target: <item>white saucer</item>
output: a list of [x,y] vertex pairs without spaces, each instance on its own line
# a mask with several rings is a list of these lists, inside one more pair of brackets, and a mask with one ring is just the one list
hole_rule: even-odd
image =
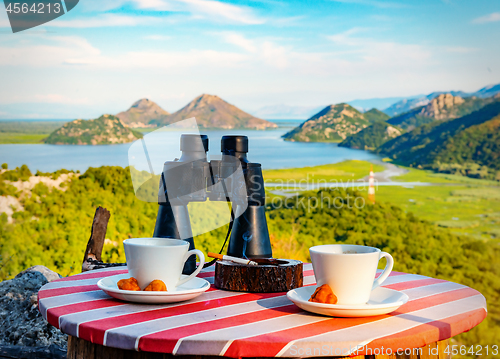
[[343,317],[362,317],[375,316],[389,313],[394,311],[409,300],[408,296],[401,292],[383,287],[379,287],[373,290],[371,294],[370,299],[366,304],[358,305],[342,305],[317,303],[308,301],[315,290],[317,286],[309,286],[291,290],[287,293],[287,297],[295,304],[302,309],[311,312],[328,316]]
[[[122,279],[126,279],[132,277],[127,273],[123,274],[111,276],[99,280],[97,284],[99,288],[112,297],[118,299],[131,302],[144,303],[171,303],[189,300],[198,296],[210,288],[210,283],[203,278],[195,277],[180,286],[168,291],[138,291],[120,290],[117,286],[117,282]],[[182,274],[181,278],[187,277]]]

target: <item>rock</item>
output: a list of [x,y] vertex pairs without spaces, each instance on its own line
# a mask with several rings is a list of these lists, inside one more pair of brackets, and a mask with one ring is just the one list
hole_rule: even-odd
[[[13,280],[7,280],[0,283],[0,354],[9,352],[11,358],[50,358],[53,353],[53,358],[63,358],[56,353],[65,353],[67,346],[67,335],[51,325],[42,317],[38,309],[37,293],[42,286],[50,281],[60,278],[58,274],[42,266],[34,266],[20,273]],[[40,355],[33,354],[40,351]]]
[[46,278],[47,282],[51,282],[58,279],[62,278],[63,277],[59,274],[51,270],[44,266],[40,265],[35,265],[23,271],[18,274],[17,274],[15,278],[21,277],[23,275],[27,272],[39,272]]

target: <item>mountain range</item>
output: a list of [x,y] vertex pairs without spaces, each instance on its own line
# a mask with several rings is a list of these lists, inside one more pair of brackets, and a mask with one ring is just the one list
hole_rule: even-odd
[[386,108],[381,111],[386,113],[392,117],[409,111],[417,107],[425,106],[433,99],[438,96],[442,94],[450,94],[454,96],[459,96],[463,98],[467,97],[471,97],[475,96],[480,98],[491,97],[495,95],[500,92],[500,84],[494,85],[489,85],[482,88],[475,92],[469,93],[461,91],[448,91],[434,92],[425,96],[413,97],[401,100]]
[[387,121],[389,124],[399,126],[406,130],[410,130],[421,125],[438,120],[439,121],[449,120],[463,116],[477,110],[492,101],[492,97],[486,98],[470,97],[464,98],[450,94],[441,94],[434,98],[426,105],[415,108],[405,113],[393,117]]
[[[397,97],[358,99],[345,102],[362,112],[372,108],[376,108],[386,113],[391,117],[407,112],[415,108],[427,105],[433,99],[441,94],[450,94],[454,96],[459,96],[463,98],[475,96],[481,98],[490,97],[500,92],[500,84],[485,86],[478,91],[469,93],[462,91],[446,91],[434,92],[427,95],[418,95],[407,97]],[[301,119],[310,118],[326,106],[304,106],[280,104],[278,105],[268,105],[251,112],[256,116],[268,119]]]
[[119,118],[129,127],[160,127],[190,118],[195,117],[199,127],[206,128],[221,128],[225,129],[246,128],[257,129],[276,128],[277,124],[252,116],[233,105],[214,95],[204,94],[197,97],[179,110],[171,114],[149,99],[142,99],[136,102],[127,110],[116,115]]
[[398,162],[407,165],[438,169],[445,164],[449,166],[454,165],[464,165],[468,163],[473,163],[479,166],[486,166],[491,169],[500,171],[500,95],[496,95],[491,102],[478,110],[464,116],[448,121],[437,121],[420,126],[409,132],[393,139],[380,146],[377,151],[392,158]]

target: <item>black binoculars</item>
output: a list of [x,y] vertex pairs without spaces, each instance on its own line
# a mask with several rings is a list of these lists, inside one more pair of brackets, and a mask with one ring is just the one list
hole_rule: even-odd
[[[243,258],[272,258],[272,252],[265,213],[265,192],[261,164],[249,162],[247,158],[248,140],[247,136],[223,136],[221,142],[222,160],[207,161],[209,142],[207,135],[182,134],[180,141],[181,158],[165,162],[160,181],[158,199],[159,207],[153,237],[158,237],[184,239],[190,243],[190,249],[195,249],[187,205],[189,202],[220,201],[231,202],[233,224],[227,254],[233,256]],[[191,256],[185,264],[183,274],[191,274],[196,268],[195,256]]]

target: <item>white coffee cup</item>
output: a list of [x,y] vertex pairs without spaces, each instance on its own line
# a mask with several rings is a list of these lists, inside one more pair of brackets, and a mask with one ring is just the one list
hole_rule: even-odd
[[[337,244],[313,246],[309,249],[317,284],[320,286],[324,284],[328,284],[338,299],[337,304],[342,305],[361,305],[367,303],[370,297],[371,291],[381,285],[389,275],[392,270],[394,262],[391,255],[377,248],[358,245]],[[376,273],[379,261],[382,257],[386,257],[387,263],[384,270],[379,277],[375,280]]]
[[[168,291],[173,291],[177,287],[193,278],[200,272],[203,267],[205,260],[203,253],[198,249],[189,250],[189,243],[183,240],[164,238],[131,238],[123,241],[129,274],[137,280],[139,285],[142,290],[151,283],[155,279],[162,280],[165,284]],[[195,271],[186,278],[181,279],[182,270],[187,259],[194,254],[198,255],[199,259],[199,264]]]

